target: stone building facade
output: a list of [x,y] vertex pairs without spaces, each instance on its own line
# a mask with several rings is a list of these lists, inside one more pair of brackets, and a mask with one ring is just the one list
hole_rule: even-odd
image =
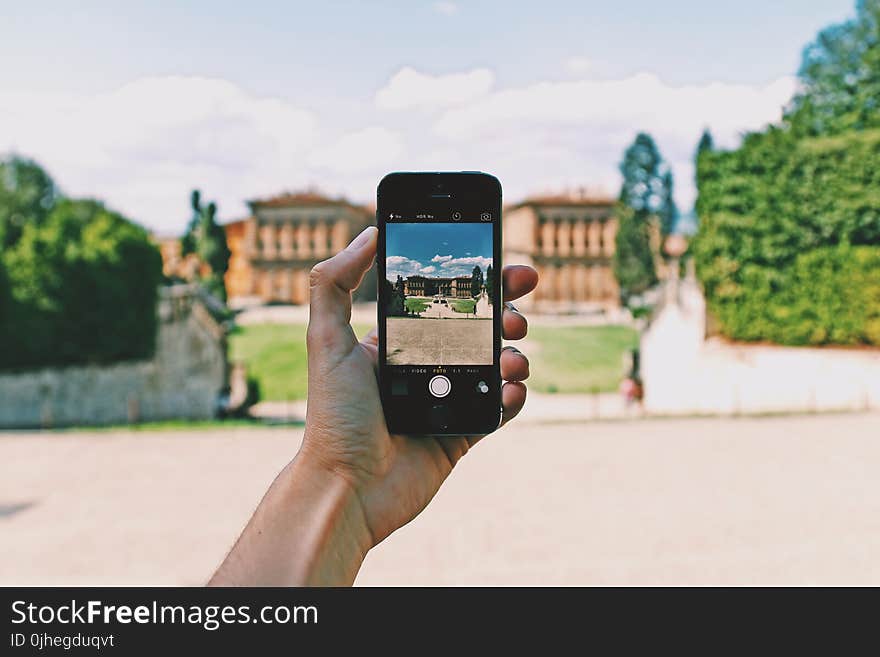
[[[619,290],[612,269],[617,227],[614,199],[577,196],[549,196],[529,199],[506,208],[503,219],[503,257],[505,263],[530,264],[540,275],[539,287],[517,304],[523,308],[549,312],[580,312],[619,307]],[[371,210],[339,198],[331,198],[312,191],[250,201],[251,217],[224,225],[231,256],[225,281],[231,305],[274,303],[304,304],[308,302],[308,274],[313,265],[343,249],[358,232],[375,221]],[[427,278],[410,277],[408,295],[426,295],[469,296],[469,277],[463,293],[452,279],[437,280],[438,292],[428,293],[434,284]],[[166,273],[177,272],[184,278],[198,270],[199,263],[179,257],[179,239],[161,243]],[[355,300],[372,301],[376,298],[375,270],[371,270],[353,296]]]
[[528,199],[506,209],[503,221],[503,250],[505,263],[529,264],[539,272],[540,280],[537,289],[516,305],[526,308],[547,311],[573,311],[615,307],[619,305],[619,291],[611,264],[615,249],[617,222],[614,212],[615,203],[612,199],[559,196]]
[[409,296],[420,296],[431,297],[438,294],[448,297],[457,298],[471,298],[472,279],[470,276],[450,278],[436,277],[429,277],[418,275],[414,275],[406,278],[404,282],[404,295]]
[[[227,241],[231,251],[230,266],[226,276],[227,291],[231,301],[246,299],[267,303],[283,303],[304,304],[308,302],[308,277],[310,269],[317,263],[340,251],[367,225],[374,223],[374,214],[365,207],[352,204],[343,199],[335,199],[311,192],[283,195],[263,200],[254,200],[249,203],[252,215],[246,219],[226,225]],[[370,271],[354,295],[356,299],[374,300],[376,292],[375,272]]]

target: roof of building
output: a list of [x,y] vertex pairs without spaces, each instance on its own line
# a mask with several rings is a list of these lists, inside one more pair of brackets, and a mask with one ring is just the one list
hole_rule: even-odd
[[525,207],[545,208],[552,207],[610,207],[617,203],[615,199],[606,196],[558,194],[556,195],[546,195],[530,197],[509,207],[509,210]]
[[416,280],[445,281],[450,281],[462,279],[466,279],[470,280],[472,278],[470,275],[452,276],[447,277],[439,276],[428,276],[420,274],[412,274],[408,276],[407,275],[406,280]]
[[254,199],[247,202],[252,209],[263,208],[275,208],[313,206],[332,206],[349,208],[361,212],[367,213],[368,209],[363,206],[352,203],[343,197],[330,197],[314,190],[307,190],[298,192],[284,192],[275,196],[263,199]]

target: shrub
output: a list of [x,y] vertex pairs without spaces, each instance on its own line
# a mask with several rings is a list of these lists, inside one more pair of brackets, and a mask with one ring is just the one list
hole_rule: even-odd
[[5,347],[0,354],[0,368],[21,368],[107,362],[149,357],[153,352],[157,326],[156,307],[158,286],[161,280],[161,257],[145,231],[96,201],[58,201],[43,223],[26,223],[16,246],[3,254],[8,284],[8,311],[2,319]]
[[877,322],[880,311],[880,130],[798,140],[784,128],[770,128],[766,133],[749,135],[738,150],[729,152],[705,151],[698,158],[700,232],[692,245],[698,272],[705,289],[708,307],[718,319],[723,334],[741,340],[769,340],[785,344],[880,344]]

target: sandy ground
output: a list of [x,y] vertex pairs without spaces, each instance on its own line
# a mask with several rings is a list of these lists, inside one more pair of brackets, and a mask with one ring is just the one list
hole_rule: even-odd
[[437,319],[428,318],[388,318],[387,323],[387,360],[389,364],[406,365],[423,365],[427,363],[434,363],[442,365],[468,365],[491,364],[493,356],[492,348],[493,340],[492,334],[493,322],[488,319]]
[[[509,426],[482,443],[464,459],[427,511],[368,555],[358,584],[758,584],[880,583],[880,414],[856,414],[748,419],[678,419]],[[296,449],[302,432],[294,429],[232,429],[209,432],[0,434],[0,584],[201,584],[227,550],[272,477]]]

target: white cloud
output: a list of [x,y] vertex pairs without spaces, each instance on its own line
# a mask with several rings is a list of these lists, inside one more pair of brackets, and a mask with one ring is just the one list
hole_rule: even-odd
[[443,263],[453,259],[453,255],[440,255],[438,254],[431,258],[431,262]]
[[567,59],[564,63],[565,70],[572,75],[583,75],[594,70],[594,62],[589,58],[582,56],[574,56]]
[[189,212],[187,199],[190,187],[201,187],[207,198],[216,199],[227,213],[243,211],[243,201],[251,195],[269,193],[307,182],[299,162],[314,139],[317,124],[313,114],[279,99],[255,96],[227,81],[207,78],[171,76],[139,79],[110,92],[87,95],[0,92],[0,152],[14,151],[34,157],[44,165],[68,194],[104,197],[113,207],[160,231],[181,232]]
[[404,151],[404,140],[397,132],[381,126],[372,126],[343,135],[335,142],[314,152],[309,160],[310,165],[340,173],[355,173],[364,171],[381,170],[392,166]]
[[431,266],[425,266],[425,267],[420,268],[419,273],[424,274],[429,274],[435,271],[437,267]]
[[[531,193],[587,187],[616,195],[620,182],[617,168],[625,148],[640,129],[651,133],[674,170],[678,202],[686,210],[694,197],[692,155],[702,129],[709,126],[719,147],[736,146],[742,133],[778,119],[795,86],[791,77],[760,85],[733,84],[669,85],[650,73],[618,79],[573,79],[494,89],[494,74],[486,68],[434,76],[403,68],[375,96],[347,99],[359,111],[322,111],[320,116],[283,99],[259,96],[225,80],[197,77],[151,77],[137,80],[109,92],[77,95],[0,91],[0,153],[15,151],[39,160],[68,194],[104,198],[110,206],[162,233],[181,233],[189,216],[189,189],[200,187],[204,196],[218,202],[223,219],[244,215],[245,200],[315,184],[332,194],[345,194],[359,202],[373,201],[376,182],[386,170],[479,169],[497,174],[503,182],[506,200],[515,201]],[[453,257],[440,255],[447,247],[439,243],[430,264],[447,273],[440,265]],[[424,107],[438,109],[426,126]]]
[[455,258],[445,261],[441,264],[441,268],[446,269],[469,267],[472,269],[475,265],[485,268],[492,263],[492,258],[477,256],[473,256],[469,257],[465,257]]
[[386,278],[393,281],[399,276],[405,278],[411,275],[418,273],[423,266],[420,262],[404,256],[386,256]]
[[593,130],[622,129],[629,131],[646,130],[689,136],[709,123],[722,139],[737,134],[746,126],[757,128],[781,116],[781,108],[791,97],[796,84],[792,78],[782,78],[763,86],[717,83],[702,85],[674,86],[665,84],[654,74],[643,73],[621,80],[585,80],[566,82],[544,82],[522,88],[499,91],[462,107],[448,110],[436,123],[438,134],[454,139],[471,139],[488,130],[495,134],[510,129],[511,124],[540,123],[545,126],[560,125],[587,125]]
[[445,0],[443,1],[434,2],[432,6],[435,12],[443,15],[450,16],[455,15],[460,10],[456,3]]
[[691,161],[701,131],[708,125],[720,147],[734,147],[743,132],[758,129],[781,118],[782,107],[789,101],[795,88],[795,79],[786,77],[761,85],[716,83],[676,86],[665,83],[655,75],[644,73],[622,79],[582,80],[538,83],[523,87],[498,90],[459,107],[449,108],[435,121],[434,130],[449,151],[474,158],[466,161],[498,175],[505,185],[506,197],[587,185],[615,196],[620,180],[617,168],[625,148],[640,130],[653,134],[661,151],[673,167],[678,203],[688,210],[695,194]]
[[433,76],[419,72],[409,67],[405,67],[392,76],[388,83],[376,93],[375,102],[380,109],[395,110],[403,110],[415,108],[439,108],[459,105],[473,101],[489,93],[494,83],[494,75],[489,69],[479,68],[467,72]]
[[419,265],[418,262],[404,256],[387,256],[386,259],[386,266],[390,267],[395,266],[406,265],[412,263]]

